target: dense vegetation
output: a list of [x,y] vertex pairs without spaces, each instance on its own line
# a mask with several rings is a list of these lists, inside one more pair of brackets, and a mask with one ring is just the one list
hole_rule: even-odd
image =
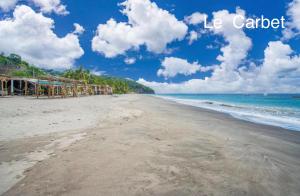
[[0,54],[0,74],[3,74],[11,76],[26,77],[30,77],[53,76],[57,76],[79,80],[82,80],[88,84],[92,84],[109,85],[113,88],[113,92],[118,94],[131,93],[146,93],[151,94],[155,92],[150,88],[131,80],[109,76],[98,76],[93,74],[88,70],[81,67],[77,69],[72,69],[61,72],[53,70],[40,69],[22,60],[20,56],[15,54],[11,54],[8,56],[3,55],[5,54]]
[[115,93],[123,94],[124,93],[146,93],[151,94],[155,92],[150,88],[140,84],[134,81],[126,79],[108,76],[97,76],[93,74],[91,74],[89,70],[86,70],[81,67],[80,68],[75,70],[71,69],[64,72],[63,72],[62,76],[68,78],[70,78],[78,80],[82,80],[86,82],[86,83],[95,84],[102,84],[100,85],[106,84],[112,87],[113,87],[114,94]]
[[2,54],[0,54],[0,74],[4,74],[12,76],[27,77],[36,77],[43,76],[47,75],[47,73],[41,69],[38,68],[34,66],[28,65],[30,64],[25,61],[23,61],[19,55],[13,54],[8,55],[10,56],[5,56]]

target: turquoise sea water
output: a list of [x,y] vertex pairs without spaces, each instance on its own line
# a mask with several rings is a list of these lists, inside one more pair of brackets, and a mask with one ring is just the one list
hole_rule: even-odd
[[162,94],[157,96],[167,99],[175,101],[180,103],[213,110],[230,114],[234,117],[252,122],[270,125],[277,126],[293,130],[300,131],[300,94],[270,94],[266,95],[260,94]]

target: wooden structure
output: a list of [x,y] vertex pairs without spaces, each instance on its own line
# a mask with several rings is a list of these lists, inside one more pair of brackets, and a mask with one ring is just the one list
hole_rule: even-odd
[[9,79],[10,78],[4,75],[0,75],[1,86],[1,90],[0,92],[1,96],[7,96],[8,94],[8,86],[7,82]]
[[38,98],[41,96],[47,96],[50,98],[61,97],[63,98],[72,96],[73,97],[83,96],[88,95],[109,95],[113,93],[111,86],[105,85],[87,84],[83,81],[59,77],[47,77],[31,78],[15,77],[11,77],[0,74],[1,86],[0,96],[12,96],[16,95],[25,96],[35,96]]

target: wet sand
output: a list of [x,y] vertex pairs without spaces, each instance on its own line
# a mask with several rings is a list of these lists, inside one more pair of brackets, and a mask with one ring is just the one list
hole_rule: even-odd
[[228,115],[189,106],[182,105],[150,96],[138,95],[124,95],[119,97],[101,96],[49,100],[47,99],[37,100],[29,98],[6,98],[0,99],[0,106],[1,110],[0,119],[1,128],[0,135],[0,193],[6,195],[190,195],[300,195],[300,132],[291,131],[275,127],[256,124],[235,119]]

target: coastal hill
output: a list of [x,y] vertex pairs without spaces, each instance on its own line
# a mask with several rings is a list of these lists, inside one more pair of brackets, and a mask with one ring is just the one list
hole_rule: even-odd
[[62,77],[79,80],[82,80],[90,84],[108,85],[113,88],[113,92],[117,94],[133,93],[146,94],[155,94],[154,90],[148,87],[138,83],[132,80],[111,76],[100,76],[92,74],[89,70],[83,68],[82,66],[77,69],[71,69],[63,71],[50,70],[46,69],[39,68],[35,66],[30,64],[22,59],[19,55],[13,54],[8,55],[10,56],[5,56],[4,54],[0,54],[0,74],[12,76],[34,78],[44,76],[51,76]]

